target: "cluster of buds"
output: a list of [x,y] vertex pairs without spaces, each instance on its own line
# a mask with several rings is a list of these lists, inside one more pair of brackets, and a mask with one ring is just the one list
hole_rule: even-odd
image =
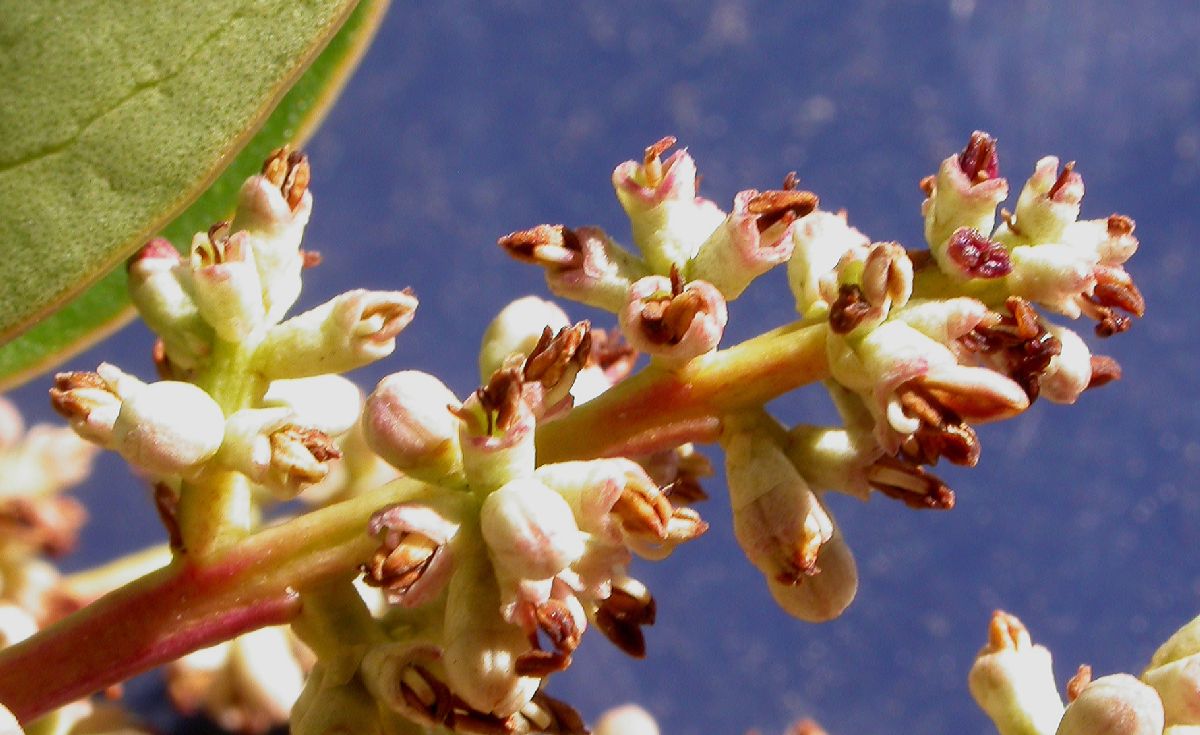
[[1034,645],[1024,625],[1016,617],[999,611],[994,614],[989,631],[989,641],[979,653],[969,675],[969,686],[975,699],[993,721],[1001,735],[1092,735],[1099,732],[1114,735],[1187,735],[1200,731],[1200,618],[1194,619],[1176,632],[1159,649],[1140,678],[1123,672],[1093,679],[1091,668],[1083,664],[1067,682],[1065,707],[1056,686],[1049,651],[1041,645]]
[[974,424],[1017,416],[1039,397],[1073,404],[1083,391],[1121,376],[1113,359],[1094,355],[1075,332],[1047,321],[1038,307],[1069,317],[1091,316],[1101,338],[1123,331],[1144,311],[1143,299],[1123,265],[1137,248],[1132,219],[1119,215],[1079,221],[1083,183],[1072,162],[1059,169],[1058,158],[1042,158],[1021,192],[1014,211],[996,211],[1009,189],[1000,174],[994,139],[976,131],[963,151],[944,160],[936,175],[921,181],[927,249],[907,249],[897,242],[875,242],[849,224],[846,214],[819,210],[816,195],[798,190],[793,172],[778,191],[741,191],[728,214],[697,194],[697,166],[684,149],[662,158],[675,141],[668,137],[647,148],[643,160],[623,163],[612,174],[617,197],[629,217],[637,255],[597,228],[544,225],[505,236],[498,243],[515,258],[543,266],[551,292],[615,313],[627,343],[653,357],[659,370],[684,372],[717,347],[727,321],[726,303],[774,265],[784,264],[802,325],[824,324],[823,373],[844,425],[780,427],[756,405],[714,412],[726,452],[735,528],[746,555],[766,575],[778,601],[797,617],[815,620],[836,616],[853,597],[856,581],[852,557],[817,493],[834,490],[866,499],[873,490],[913,508],[947,509],[954,505],[954,493],[926,468],[941,460],[972,467],[981,457]]
[[[53,405],[82,437],[119,453],[137,470],[167,490],[222,470],[236,472],[277,498],[286,499],[328,476],[330,461],[341,455],[334,440],[357,422],[362,397],[354,385],[337,374],[390,355],[396,335],[411,321],[417,301],[409,292],[350,291],[293,318],[283,319],[300,294],[302,269],[317,259],[299,247],[312,207],[306,156],[280,148],[267,159],[260,174],[250,177],[241,189],[235,217],[196,235],[185,258],[165,239],[152,240],[128,262],[129,290],[140,315],[158,336],[154,357],[160,380],[148,384],[106,363],[95,371],[58,374],[51,396]],[[169,509],[171,492],[160,492],[160,507]]]
[[[646,458],[646,465],[624,458],[535,465],[535,427],[572,408],[577,377],[591,374],[593,383],[617,378],[629,369],[624,350],[610,347],[603,362],[592,356],[593,336],[587,323],[569,324],[559,308],[539,300],[523,299],[502,312],[488,329],[480,361],[486,384],[462,401],[434,377],[417,371],[400,372],[383,379],[367,400],[362,419],[366,441],[385,461],[426,484],[412,499],[377,511],[367,529],[379,542],[378,550],[362,570],[366,583],[383,590],[392,608],[381,618],[388,642],[373,645],[338,678],[314,677],[303,699],[305,713],[328,708],[327,701],[353,696],[374,727],[391,716],[457,732],[510,733],[583,733],[584,725],[574,710],[541,691],[545,678],[567,668],[586,628],[592,623],[625,652],[638,658],[646,653],[642,627],[654,623],[655,603],[647,589],[626,571],[634,554],[657,559],[706,530],[706,524],[678,499],[696,493],[673,494],[655,479],[669,476],[683,488],[693,484],[700,465],[686,453]],[[309,716],[292,717],[296,732],[311,733]]]

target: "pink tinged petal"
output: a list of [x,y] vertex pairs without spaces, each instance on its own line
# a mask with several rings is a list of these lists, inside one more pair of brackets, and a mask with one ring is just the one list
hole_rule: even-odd
[[626,303],[619,316],[622,333],[633,348],[673,362],[683,362],[715,349],[721,338],[728,317],[725,299],[715,287],[703,281],[696,281],[680,286],[665,276],[648,276],[634,283],[627,296]]
[[1161,735],[1164,727],[1164,712],[1163,705],[1155,690],[1128,674],[1115,674],[1096,679],[1083,688],[1078,697],[1067,707],[1055,735]]
[[834,536],[822,546],[816,560],[816,565],[820,572],[814,576],[804,578],[793,584],[789,584],[773,579],[767,579],[771,595],[784,611],[796,618],[808,622],[826,622],[837,618],[848,608],[856,596],[858,583],[857,570],[853,555],[838,529]]
[[1080,255],[1101,265],[1118,266],[1129,260],[1137,250],[1140,241],[1134,236],[1135,224],[1131,218],[1117,214],[1112,214],[1108,218],[1073,222],[1065,230],[1062,237],[1062,242],[1074,248]]
[[567,462],[544,465],[536,469],[533,475],[565,499],[572,511],[579,527],[588,532],[598,532],[608,530],[611,525],[609,514],[622,493],[627,477],[641,468],[629,459],[610,459]]
[[497,564],[517,578],[535,580],[553,577],[583,554],[584,543],[569,506],[563,498],[535,478],[514,480],[488,495],[482,506],[480,518],[481,529],[491,555]]
[[665,138],[654,146],[648,147],[646,157],[642,162],[626,161],[616,167],[612,176],[612,183],[625,208],[637,207],[649,209],[671,199],[689,201],[695,199],[697,191],[696,186],[697,170],[695,162],[686,149],[679,149],[664,161],[660,159],[661,154],[676,143],[674,138]]
[[222,223],[206,233],[198,233],[193,241],[191,261],[191,292],[200,314],[221,338],[227,341],[237,341],[243,339],[260,326],[265,318],[262,283],[245,233],[228,234],[228,224]]
[[995,611],[990,624],[988,642],[977,656],[968,676],[969,690],[979,706],[989,715],[1001,733],[1052,733],[1063,714],[1063,705],[1058,693],[1051,663],[1051,655],[1044,646],[1033,644],[1028,632],[1019,619],[1001,611]]
[[955,272],[946,255],[946,245],[953,232],[963,227],[983,233],[992,233],[996,206],[1007,197],[1008,189],[1007,182],[998,176],[995,153],[995,141],[985,134],[977,131],[963,152],[945,159],[928,191],[929,196],[922,205],[922,213],[925,218],[925,232],[926,240],[940,268],[949,273]]
[[1167,725],[1200,725],[1200,655],[1193,655],[1149,669],[1140,678],[1156,691],[1164,707],[1165,721]]
[[574,261],[559,268],[548,268],[546,272],[547,283],[551,291],[558,296],[616,313],[623,306],[626,293],[632,282],[649,274],[649,269],[641,259],[620,246],[599,228],[582,227],[573,231],[574,241],[578,256]]
[[1088,255],[1067,244],[1048,244],[1035,246],[1020,246],[1013,249],[1011,253],[1013,268],[1006,281],[1012,294],[1043,305],[1070,318],[1078,318],[1081,312],[1077,297],[1094,289],[1096,282],[1095,269],[1096,263]]
[[1028,408],[1029,400],[1024,390],[1015,382],[990,369],[945,364],[931,367],[921,382],[943,406],[956,413],[967,422],[985,422],[999,420],[1017,415]]
[[977,299],[966,297],[956,297],[947,299],[924,299],[911,302],[902,309],[892,312],[892,318],[902,321],[928,337],[944,345],[950,345],[961,337],[970,333],[989,315],[989,308]]
[[453,393],[435,377],[418,371],[404,371],[384,378],[366,400],[362,417],[364,436],[371,449],[392,466],[425,481],[435,482],[462,475],[461,451],[459,447],[459,420],[452,411],[460,405]]
[[735,195],[733,210],[702,245],[688,267],[689,278],[703,280],[713,284],[729,301],[737,298],[754,279],[776,266],[787,261],[793,255],[794,245],[791,229],[796,219],[811,213],[817,204],[817,197],[809,192],[791,191],[772,191],[760,193],[756,190],[746,190]]
[[112,446],[133,465],[156,475],[189,475],[216,453],[224,438],[225,420],[220,408],[207,393],[192,384],[172,381],[161,381],[144,386],[125,399],[112,429]]

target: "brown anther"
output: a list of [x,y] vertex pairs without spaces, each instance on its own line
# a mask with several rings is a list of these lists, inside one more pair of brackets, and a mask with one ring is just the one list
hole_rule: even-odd
[[323,257],[319,251],[301,249],[299,252],[302,258],[302,269],[310,269],[319,266],[323,261]]
[[95,406],[85,396],[81,397],[79,391],[97,390],[112,394],[108,385],[97,373],[91,372],[75,371],[55,374],[54,385],[49,391],[51,405],[57,413],[68,419],[86,418]]
[[1009,296],[1004,304],[1012,316],[1016,336],[1023,340],[1034,339],[1044,331],[1034,307],[1025,299],[1015,296]]
[[865,298],[860,287],[855,284],[843,284],[840,288],[838,297],[831,306],[829,316],[829,322],[831,330],[838,334],[846,334],[852,331],[862,323],[871,312],[872,306]]
[[306,155],[300,151],[295,151],[288,156],[287,161],[288,168],[286,177],[281,187],[281,191],[291,211],[295,212],[301,202],[310,182],[311,173],[309,163]]
[[1075,701],[1085,688],[1091,683],[1092,677],[1092,670],[1090,666],[1082,663],[1078,668],[1076,673],[1069,679],[1066,685],[1066,691],[1068,703]]
[[1064,165],[1056,180],[1047,193],[1047,198],[1052,199],[1061,191],[1071,178],[1076,164],[1076,161],[1070,161]]
[[1027,629],[1017,617],[1000,610],[995,610],[989,623],[988,642],[985,651],[989,653],[994,653],[1005,650],[1016,650],[1024,647],[1029,644],[1029,637]]
[[782,189],[785,191],[794,191],[799,184],[799,178],[797,172],[793,170],[786,174],[782,184]]
[[775,190],[759,193],[747,202],[747,212],[756,216],[756,228],[760,234],[777,224],[788,225],[796,219],[804,216],[815,210],[820,202],[815,193],[784,188],[784,190]]
[[978,183],[996,178],[999,174],[995,139],[983,131],[976,131],[971,134],[968,144],[960,154],[958,160],[959,166],[964,174],[972,184]]
[[1001,243],[993,241],[974,229],[962,227],[954,232],[949,239],[946,251],[947,256],[969,277],[989,279],[1003,277],[1012,271],[1012,265],[1008,251]]
[[1097,275],[1097,282],[1091,300],[1101,306],[1118,308],[1134,316],[1139,317],[1143,316],[1145,311],[1145,302],[1144,298],[1132,280],[1124,280],[1114,276],[1111,272],[1101,270]]
[[278,187],[289,207],[293,212],[297,209],[310,182],[311,171],[307,157],[302,151],[293,151],[286,145],[275,150],[265,159],[261,173],[272,185]]
[[582,321],[572,326],[561,329],[555,336],[549,327],[545,328],[538,342],[525,360],[523,368],[523,379],[528,382],[533,381],[539,382],[548,388],[558,385],[567,373],[576,371],[586,364],[591,347],[590,323],[586,321]]
[[1109,307],[1096,307],[1095,312],[1097,323],[1094,329],[1096,335],[1102,338],[1107,338],[1129,330],[1133,322],[1127,317],[1116,313]]
[[653,624],[654,614],[653,600],[650,601],[648,620],[645,607],[641,601],[620,590],[614,589],[608,598],[601,602],[595,614],[594,619],[598,629],[615,645],[626,654],[639,659],[645,657],[646,649],[645,638],[640,626]]
[[[514,426],[520,415],[520,406],[522,399],[522,370],[516,366],[497,370],[486,385],[476,390],[476,395],[487,417],[486,433],[490,435],[497,431],[506,432]],[[456,411],[454,412],[463,419],[463,415]]]
[[498,239],[497,244],[516,260],[553,268],[569,268],[577,266],[583,250],[577,235],[573,230],[561,225],[553,225],[543,224],[530,229],[513,232]]
[[[231,223],[228,221],[220,221],[211,225],[207,233],[208,238],[211,243],[216,246],[220,246],[227,243],[231,232]],[[213,254],[217,262],[221,262],[222,256],[219,252]]]
[[381,534],[381,544],[369,562],[360,567],[367,585],[383,589],[397,597],[403,596],[426,572],[441,547],[431,539],[419,533],[397,532],[388,530]]
[[903,502],[907,507],[919,510],[927,509],[940,510],[948,510],[954,508],[955,498],[954,492],[938,478],[920,467],[890,456],[883,456],[867,469],[867,479],[870,486],[886,496]]
[[667,539],[667,527],[672,518],[673,510],[670,502],[657,486],[634,482],[627,482],[611,511],[619,518],[625,531],[634,535],[648,535],[661,540]]
[[1135,223],[1133,219],[1127,216],[1118,214],[1113,214],[1108,217],[1106,222],[1107,232],[1110,237],[1117,237],[1129,235],[1133,233],[1135,228]]
[[663,173],[662,168],[661,156],[677,143],[676,137],[667,135],[645,149],[643,163],[644,186],[655,187],[661,182]]
[[659,293],[643,299],[641,319],[646,337],[659,344],[674,345],[681,341],[697,315],[703,311],[705,303],[702,295],[695,291],[685,290],[682,277],[677,266],[673,265],[671,271],[671,295]]
[[920,189],[926,197],[931,197],[935,189],[936,177],[932,175],[924,176],[919,182],[918,185]]
[[580,642],[582,633],[576,624],[575,619],[566,603],[557,599],[550,599],[536,607],[534,615],[538,628],[546,637],[555,650],[565,653],[569,653],[577,648]]
[[153,487],[153,499],[157,513],[168,534],[169,548],[174,551],[181,550],[183,546],[182,534],[178,521],[178,496],[171,486],[163,482],[156,482]]
[[518,655],[514,661],[514,670],[517,675],[539,678],[543,678],[557,672],[565,671],[570,665],[572,660],[569,654],[558,651],[547,651],[539,649],[532,649]]
[[1093,389],[1107,384],[1122,377],[1122,370],[1118,362],[1110,356],[1094,355],[1091,358],[1091,375],[1086,389]]

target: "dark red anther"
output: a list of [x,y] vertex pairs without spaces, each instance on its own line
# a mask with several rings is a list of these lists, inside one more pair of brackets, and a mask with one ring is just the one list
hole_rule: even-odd
[[974,229],[964,228],[957,229],[950,238],[947,247],[947,255],[966,275],[976,278],[1000,278],[1011,272],[1012,264],[1007,249],[999,243],[989,239]]
[[959,156],[959,165],[965,175],[972,183],[976,183],[999,177],[996,140],[986,133],[981,131],[974,131],[966,147]]

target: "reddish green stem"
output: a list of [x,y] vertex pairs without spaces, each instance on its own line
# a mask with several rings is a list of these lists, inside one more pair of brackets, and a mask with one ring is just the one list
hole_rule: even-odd
[[771,399],[826,376],[826,325],[797,322],[777,329],[727,349],[703,356],[675,369],[655,363],[558,420],[539,427],[537,437],[538,463],[627,454],[643,454],[689,441],[714,441],[719,431],[719,417],[727,413],[760,407]]
[[366,532],[368,518],[376,509],[410,496],[421,484],[402,480],[381,489],[264,530],[236,544],[218,558],[202,563],[181,559],[106,596],[33,637],[0,652],[0,701],[25,723],[64,704],[203,647],[212,645],[253,629],[289,621],[301,611],[299,592],[345,576],[373,552],[376,543]]

